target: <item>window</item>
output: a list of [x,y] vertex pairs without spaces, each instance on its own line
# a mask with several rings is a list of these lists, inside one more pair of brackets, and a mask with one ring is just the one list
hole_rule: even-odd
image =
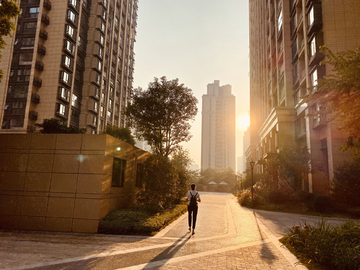
[[119,26],[119,20],[116,16],[115,18],[115,27],[118,28]]
[[22,38],[22,42],[21,49],[30,49],[34,47],[34,43],[35,39],[34,37],[29,37],[31,38]]
[[67,89],[63,87],[59,87],[59,91],[58,93],[59,93],[58,97],[61,99],[66,101],[69,102],[70,91]]
[[19,65],[31,65],[32,63],[33,53],[20,53],[19,60]]
[[68,25],[66,25],[66,34],[70,36],[72,38],[74,38],[75,34],[74,36],[74,28],[72,26]]
[[95,116],[91,116],[93,117],[92,121],[92,125],[95,126],[97,125],[97,117]]
[[95,74],[95,84],[96,82],[99,86],[100,84],[100,75],[96,73]]
[[77,1],[78,0],[69,0],[69,5],[73,6],[76,10]]
[[35,22],[26,22],[28,23],[24,23],[24,29],[36,29],[37,25],[37,23]]
[[316,43],[316,39],[317,38],[313,37],[310,42],[310,52],[311,56],[314,56],[315,55],[317,50]]
[[103,22],[101,22],[101,30],[104,34],[105,32],[105,23]]
[[60,103],[59,105],[58,103],[58,108],[57,113],[63,116],[65,116],[66,112],[66,106]]
[[106,85],[107,83],[105,79],[103,79],[102,89],[103,91],[106,90]]
[[102,17],[106,22],[106,11],[104,10],[103,9]]
[[94,86],[94,95],[97,99],[99,97],[99,93],[100,91],[98,87]]
[[63,57],[63,62],[64,66],[70,69],[72,68],[72,59],[69,57],[65,55]]
[[104,39],[103,35],[100,34],[100,44],[103,45],[104,45]]
[[101,57],[99,58],[103,58],[103,50],[99,45],[99,50],[98,55]]
[[315,19],[314,14],[314,6],[312,6],[309,12],[308,17],[308,25],[311,26],[314,22]]
[[75,23],[76,17],[75,13],[73,11],[69,10],[68,11],[67,17],[68,19],[69,20],[74,23]]
[[123,187],[124,185],[125,178],[126,160],[124,160],[117,158],[113,158],[113,162],[112,179],[112,187]]
[[318,73],[316,69],[310,76],[311,80],[311,85],[314,87],[316,87],[318,83]]
[[74,49],[74,44],[68,40],[65,40],[65,48],[69,53],[74,54],[75,48]]
[[112,109],[112,101],[113,100],[109,99],[109,109]]
[[94,111],[97,112],[98,110],[98,103],[96,102],[94,102]]
[[72,84],[71,83],[71,76],[65,71],[61,71],[60,74],[60,82],[64,83],[68,85]]
[[103,117],[104,117],[104,106],[101,106],[100,116]]
[[77,108],[78,106],[78,97],[74,94],[72,94],[72,103],[71,101],[72,106]]
[[29,17],[32,18],[38,18],[39,11],[39,7],[33,7],[29,9]]
[[105,93],[102,92],[101,97],[101,102],[104,103],[105,103]]
[[102,68],[102,64],[101,61],[98,60],[97,67],[97,68],[101,73]]
[[282,11],[281,11],[278,18],[278,32],[280,32],[282,25],[283,22],[283,18]]
[[31,69],[18,69],[17,74],[17,80],[18,82],[23,81],[29,81],[30,79],[30,75]]

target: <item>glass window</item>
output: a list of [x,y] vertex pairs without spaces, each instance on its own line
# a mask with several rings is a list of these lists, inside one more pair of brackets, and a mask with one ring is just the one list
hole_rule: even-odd
[[31,65],[33,56],[33,53],[20,53],[19,60],[19,65]]
[[102,92],[101,97],[101,102],[104,103],[105,103],[105,93]]
[[315,55],[317,50],[316,43],[316,39],[317,38],[313,37],[310,43],[310,50],[311,56],[314,56]]
[[114,158],[113,160],[112,179],[112,186],[115,187],[123,187],[124,185],[125,178],[126,160],[118,159],[119,158]]
[[64,65],[69,68],[71,67],[71,58],[70,58],[67,56],[65,56],[64,59]]
[[104,38],[100,33],[100,44],[104,45]]
[[74,37],[74,28],[72,26],[68,25],[66,25],[66,35],[67,33],[70,37]]
[[69,4],[75,8],[76,8],[77,0],[69,0]]
[[92,125],[95,126],[97,125],[97,118],[98,117],[94,116],[93,117]]
[[32,18],[38,18],[39,11],[39,7],[33,7],[29,9],[29,17]]
[[101,31],[104,32],[105,32],[105,23],[103,22],[101,22]]
[[67,51],[69,51],[72,55],[74,52],[74,44],[68,40],[66,40],[66,43],[65,43]]
[[66,17],[74,23],[75,23],[76,16],[74,12],[70,10],[68,10],[68,15],[67,16],[69,17]]
[[67,83],[65,84],[69,84],[70,80],[70,78],[68,73],[64,71],[61,71],[60,79],[61,81]]
[[311,75],[311,82],[313,87],[316,87],[318,83],[318,74],[316,69]]
[[103,55],[103,50],[99,45],[99,55],[102,59]]
[[281,10],[278,18],[278,32],[280,32],[282,25],[283,21],[283,17],[282,12]]
[[66,111],[66,106],[62,104],[59,104],[59,114],[61,115],[65,115]]
[[309,12],[308,17],[308,21],[310,27],[314,22],[314,7],[312,6]]
[[77,107],[78,101],[78,97],[74,94],[72,94],[72,102],[71,102],[73,107]]
[[100,113],[101,117],[104,117],[104,106],[101,106],[101,110]]
[[37,23],[35,22],[26,22],[28,23],[24,23],[24,29],[35,29],[37,27]]
[[100,91],[98,87],[94,86],[94,95],[95,97],[99,97],[99,93]]
[[97,113],[98,109],[98,103],[96,102],[94,102],[94,111],[96,111]]
[[59,97],[64,100],[69,101],[69,92],[70,94],[69,90],[63,87],[60,87],[59,90]]
[[101,61],[98,60],[97,67],[97,68],[101,73],[102,68],[102,64]]

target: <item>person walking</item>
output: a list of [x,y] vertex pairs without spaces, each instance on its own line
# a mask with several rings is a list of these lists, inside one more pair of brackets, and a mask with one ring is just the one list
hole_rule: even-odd
[[195,184],[191,184],[191,189],[189,192],[188,190],[187,199],[189,201],[188,206],[188,216],[189,232],[191,232],[191,223],[192,225],[192,234],[195,234],[195,229],[197,216],[198,208],[198,202],[201,202],[200,196],[198,192],[196,190],[196,186]]

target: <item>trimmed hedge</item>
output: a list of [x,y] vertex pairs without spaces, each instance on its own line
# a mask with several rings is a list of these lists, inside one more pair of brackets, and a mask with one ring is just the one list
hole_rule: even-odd
[[157,211],[152,210],[145,207],[134,207],[126,209],[122,209],[116,210],[110,213],[100,222],[98,230],[99,233],[108,234],[137,235],[154,235],[163,228],[165,227],[180,216],[187,211],[187,207],[186,203],[182,203],[170,209],[165,210]]

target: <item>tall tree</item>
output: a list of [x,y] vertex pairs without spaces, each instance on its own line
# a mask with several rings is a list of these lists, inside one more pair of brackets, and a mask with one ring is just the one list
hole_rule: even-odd
[[131,131],[127,128],[120,128],[116,126],[107,125],[107,126],[104,132],[106,134],[108,134],[114,137],[122,140],[132,145],[135,145],[135,141],[132,135],[131,136]]
[[194,120],[198,110],[196,105],[198,101],[193,94],[192,90],[179,83],[178,79],[168,81],[165,76],[159,79],[155,77],[154,82],[149,83],[148,89],[144,90],[140,88],[136,89],[132,95],[132,101],[128,106],[126,110],[130,126],[135,128],[137,138],[146,140],[152,148],[154,153],[167,157],[178,148],[180,143],[185,141],[189,141],[191,137],[190,132],[191,125],[189,121]]
[[[12,21],[12,19],[16,18],[16,16],[20,15],[20,9],[16,4],[16,0],[0,0],[0,62],[2,57],[1,50],[5,48],[6,43],[5,42],[4,37],[10,35],[12,31],[16,30],[15,29],[15,25]],[[0,70],[0,81],[2,80],[3,74],[2,70]]]
[[358,140],[360,137],[360,75],[360,47],[354,51],[352,50],[342,52],[334,53],[324,45],[321,49],[326,57],[322,64],[328,64],[332,71],[330,74],[319,80],[318,84],[314,90],[314,93],[308,97],[309,100],[318,102],[323,107],[325,112],[328,113],[330,120],[336,120],[340,129],[341,129],[348,133],[350,138],[354,138]]

